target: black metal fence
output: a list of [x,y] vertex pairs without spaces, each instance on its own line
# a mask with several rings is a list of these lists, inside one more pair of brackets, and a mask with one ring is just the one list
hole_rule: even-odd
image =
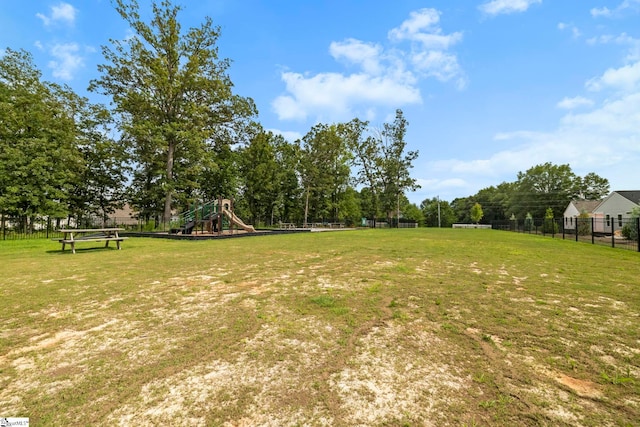
[[640,218],[593,218],[556,218],[534,219],[495,221],[491,223],[493,229],[523,233],[535,234],[575,241],[608,246],[632,250],[640,252]]
[[15,240],[49,238],[61,238],[62,234],[58,230],[65,228],[88,228],[119,227],[131,231],[165,231],[169,229],[169,225],[156,221],[142,221],[138,219],[129,217],[121,217],[111,218],[106,221],[97,218],[89,217],[83,219],[69,218],[49,218],[45,217],[25,218],[2,217],[0,220],[0,240]]
[[399,222],[397,218],[391,218],[391,222],[387,222],[387,218],[376,219],[372,219],[362,218],[360,225],[361,227],[376,228],[418,228],[420,224],[416,221],[402,218],[401,217]]

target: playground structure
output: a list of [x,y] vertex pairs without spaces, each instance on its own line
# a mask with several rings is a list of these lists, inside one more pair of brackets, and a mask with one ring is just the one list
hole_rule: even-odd
[[233,211],[233,202],[229,199],[224,199],[220,197],[218,200],[200,204],[196,204],[180,215],[177,224],[179,226],[170,228],[170,234],[187,234],[198,233],[198,226],[201,233],[215,234],[222,235],[226,228],[232,235],[235,229],[240,229],[246,232],[255,233],[256,231],[252,225],[245,224],[241,219],[237,217]]

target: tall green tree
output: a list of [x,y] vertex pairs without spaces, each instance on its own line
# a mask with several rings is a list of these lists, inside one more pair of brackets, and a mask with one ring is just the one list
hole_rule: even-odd
[[[231,80],[227,73],[230,61],[219,58],[217,45],[221,29],[213,24],[211,18],[206,17],[202,26],[183,31],[179,19],[180,6],[175,6],[168,0],[152,3],[152,17],[149,23],[142,21],[137,0],[115,0],[116,9],[122,18],[130,25],[133,35],[125,40],[111,40],[112,47],[105,46],[102,50],[107,63],[98,66],[101,77],[91,82],[90,89],[112,96],[116,111],[121,117],[121,129],[125,137],[138,147],[132,151],[139,156],[134,159],[144,171],[143,177],[147,187],[160,187],[163,196],[163,216],[166,221],[170,218],[172,205],[177,189],[186,190],[199,184],[192,178],[203,168],[197,159],[206,158],[207,142],[232,137],[239,126],[256,113],[253,101],[233,94]],[[148,195],[158,192],[157,188],[149,188],[144,192]],[[163,165],[162,175],[158,176],[157,166],[160,161]]]
[[403,196],[401,203],[401,217],[404,219],[414,221],[420,224],[424,224],[425,218],[422,210],[414,203],[410,203],[406,196]]
[[515,188],[515,193],[512,199],[514,204],[513,210],[517,217],[522,217],[529,211],[534,218],[543,218],[548,207],[555,212],[563,212],[569,202],[575,195],[575,185],[577,177],[573,172],[568,164],[556,165],[548,162],[541,165],[537,165],[524,172],[519,172]]
[[278,166],[276,179],[278,192],[276,203],[274,209],[274,215],[280,220],[286,222],[299,222],[302,218],[302,212],[300,200],[303,190],[301,187],[298,173],[300,160],[300,148],[299,141],[291,143],[282,138],[276,138],[274,147],[276,160]]
[[0,213],[20,217],[26,227],[27,221],[41,214],[59,218],[67,215],[70,190],[78,180],[83,170],[83,159],[76,142],[77,128],[73,112],[67,101],[74,96],[69,89],[54,84],[41,81],[41,73],[33,63],[32,56],[27,52],[8,49],[0,59]]
[[608,180],[592,172],[591,172],[582,177],[576,177],[576,187],[574,191],[576,196],[580,199],[587,200],[598,200],[602,199],[608,195],[610,191],[610,186]]
[[404,117],[402,110],[397,109],[394,121],[383,125],[383,129],[376,135],[367,134],[368,123],[355,119],[343,126],[343,132],[353,155],[353,164],[356,169],[356,175],[355,182],[368,188],[367,200],[368,208],[364,211],[369,216],[368,210],[372,212],[374,219],[377,215],[379,210],[383,210],[390,224],[393,215],[398,215],[400,210],[400,201],[407,191],[413,191],[420,187],[410,173],[414,161],[418,156],[418,151],[406,151],[406,143],[405,139],[408,123]]
[[447,228],[457,221],[457,217],[450,203],[447,201],[435,197],[430,199],[426,199],[421,202],[420,208],[424,216],[425,226],[430,227],[436,227],[440,226],[444,228]]
[[338,219],[340,202],[349,184],[351,155],[346,143],[337,125],[317,124],[302,139],[300,170],[301,179],[305,194],[305,224],[310,216],[317,219]]
[[398,109],[393,123],[386,123],[381,134],[381,156],[379,162],[381,181],[381,205],[390,223],[394,212],[399,212],[400,197],[404,195],[406,191],[414,191],[420,187],[415,179],[411,177],[410,170],[413,166],[413,162],[418,156],[418,151],[405,151],[407,143],[405,139],[408,123],[404,117],[402,110]]
[[472,207],[470,211],[470,217],[473,222],[477,224],[482,219],[484,215],[482,206],[478,203],[476,202]]
[[499,220],[507,220],[510,216],[510,204],[514,189],[514,184],[504,182],[496,186],[491,186],[480,190],[472,197],[476,202],[481,204],[484,214],[483,218],[488,222]]
[[103,106],[89,103],[89,99],[70,94],[68,101],[69,109],[74,112],[76,127],[76,143],[83,160],[83,167],[69,194],[69,203],[70,213],[79,220],[86,215],[93,215],[105,222],[109,214],[114,212],[116,208],[121,207],[125,201],[127,174],[129,170],[126,146],[115,141],[112,135],[112,118],[109,111]]
[[365,199],[367,207],[362,209],[364,214],[374,219],[378,216],[380,194],[381,190],[382,177],[381,172],[382,163],[381,146],[380,141],[372,136],[366,134],[369,123],[356,118],[351,121],[343,125],[341,129],[342,134],[348,146],[352,153],[352,165],[355,169],[356,174],[353,180],[356,185],[363,185],[367,190]]
[[269,132],[259,131],[251,140],[247,146],[240,153],[241,173],[243,181],[243,197],[248,205],[251,215],[252,224],[258,224],[270,216],[277,201],[278,177],[278,166],[275,151],[275,139],[281,137]]
[[475,202],[474,201],[473,197],[463,197],[454,199],[451,203],[451,207],[454,212],[456,217],[456,221],[462,223],[470,223],[471,221],[470,212],[471,208]]

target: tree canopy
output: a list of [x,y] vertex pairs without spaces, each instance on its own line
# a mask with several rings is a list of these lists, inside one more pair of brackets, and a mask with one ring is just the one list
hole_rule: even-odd
[[[425,199],[419,207],[410,203],[405,194],[420,187],[411,172],[419,152],[408,149],[406,138],[408,123],[401,109],[396,110],[394,119],[377,130],[358,118],[344,123],[317,123],[297,142],[265,130],[256,119],[257,111],[252,99],[235,94],[229,73],[230,60],[218,57],[220,30],[207,16],[197,28],[183,29],[180,23],[181,8],[168,0],[152,1],[150,21],[142,21],[138,0],[113,0],[116,10],[132,30],[132,36],[103,47],[104,63],[98,66],[100,77],[90,83],[90,90],[111,96],[113,109],[91,103],[67,87],[44,81],[29,52],[6,49],[0,60],[0,214],[28,218],[38,214],[56,217],[92,215],[103,218],[126,201],[145,218],[169,219],[173,208],[185,207],[190,202],[224,197],[239,199],[235,206],[254,222],[359,221],[361,216],[416,219],[432,226],[462,222],[536,218],[560,215],[571,199],[600,199],[609,193],[609,181],[592,172],[580,177],[566,164],[541,163],[517,174],[517,180],[481,189],[474,195],[449,201]],[[482,206],[479,219],[473,206]]]
[[200,27],[182,31],[179,19],[180,8],[167,0],[152,3],[152,18],[149,24],[141,20],[138,1],[115,0],[117,11],[133,30],[133,36],[123,40],[111,40],[112,47],[105,46],[102,50],[107,63],[99,65],[100,78],[91,82],[90,89],[111,96],[115,105],[115,112],[120,115],[123,140],[132,145],[134,158],[144,172],[141,177],[152,197],[161,192],[164,200],[163,217],[169,219],[177,188],[187,192],[199,186],[195,178],[202,172],[212,144],[234,144],[247,119],[257,113],[252,99],[232,94],[233,85],[227,72],[229,60],[219,58],[217,46],[220,30],[208,16]]
[[41,80],[41,72],[34,66],[32,56],[27,52],[8,49],[0,59],[0,213],[22,218],[24,222],[38,215],[60,218],[80,211],[87,213],[110,212],[124,190],[124,155],[108,134],[109,113],[102,106],[90,104],[87,99],[77,96],[71,89]]

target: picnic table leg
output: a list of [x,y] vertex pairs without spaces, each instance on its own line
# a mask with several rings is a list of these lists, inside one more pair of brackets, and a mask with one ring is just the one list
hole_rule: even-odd
[[75,254],[75,242],[71,242],[70,245],[71,245],[72,253]]
[[105,248],[107,248],[109,244],[109,240],[106,240],[105,243]]
[[120,241],[118,240],[116,241],[117,247],[117,249],[120,250],[121,248]]

